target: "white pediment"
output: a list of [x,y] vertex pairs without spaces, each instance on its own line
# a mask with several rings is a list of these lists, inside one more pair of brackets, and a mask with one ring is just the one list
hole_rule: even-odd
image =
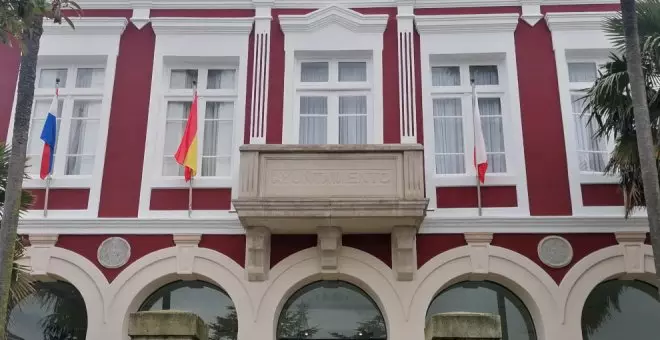
[[279,17],[282,30],[285,34],[291,32],[312,32],[320,30],[330,26],[337,25],[356,33],[383,33],[386,27],[388,18],[388,14],[365,15],[347,8],[335,5],[332,5],[312,12],[305,15],[282,15]]

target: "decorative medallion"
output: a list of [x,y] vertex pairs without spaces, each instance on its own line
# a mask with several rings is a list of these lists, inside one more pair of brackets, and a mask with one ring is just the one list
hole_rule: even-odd
[[106,268],[119,268],[125,265],[129,260],[131,253],[131,248],[129,243],[124,239],[120,237],[111,237],[104,240],[99,247],[97,253],[97,259],[102,266]]
[[563,237],[553,235],[546,237],[539,242],[538,247],[538,255],[541,261],[550,268],[561,268],[567,266],[571,261],[573,257],[573,250],[571,244]]

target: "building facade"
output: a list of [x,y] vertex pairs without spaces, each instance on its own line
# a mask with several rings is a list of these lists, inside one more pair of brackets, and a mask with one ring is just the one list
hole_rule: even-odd
[[[502,319],[505,340],[525,340],[650,338],[659,331],[655,318],[660,314],[644,211],[625,219],[617,178],[602,174],[611,142],[590,138],[593,131],[582,111],[581,93],[596,79],[598,69],[615,50],[601,28],[602,20],[618,12],[618,0],[260,0],[80,0],[85,16],[74,19],[75,29],[46,22],[41,44],[28,152],[31,178],[24,181],[36,201],[20,222],[19,232],[30,243],[23,263],[29,265],[40,290],[52,292],[62,303],[48,306],[33,299],[12,313],[15,339],[46,339],[43,316],[62,312],[73,317],[60,328],[91,340],[126,340],[128,315],[140,309],[190,309],[210,324],[212,339],[424,339],[425,318],[432,313],[458,311],[497,313]],[[0,139],[11,141],[16,84],[20,60],[18,50],[0,45]],[[173,159],[191,104],[194,86],[198,92],[199,172],[190,185]],[[39,133],[55,91],[59,78],[58,141],[46,212],[46,182],[38,178],[41,147]],[[477,187],[473,158],[472,81],[476,89],[489,166],[484,185]],[[613,293],[619,308],[607,305]]]

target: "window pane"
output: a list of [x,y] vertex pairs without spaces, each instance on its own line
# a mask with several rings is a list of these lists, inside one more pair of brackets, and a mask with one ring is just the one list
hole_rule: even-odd
[[232,120],[233,110],[233,102],[207,102],[204,125],[204,139],[202,149],[202,167],[201,176],[230,176],[230,159],[233,142],[233,124]]
[[176,163],[173,157],[181,141],[191,106],[191,102],[179,102],[174,101],[168,102],[167,109],[167,118],[165,130],[164,147],[163,172],[162,171],[163,176],[179,176],[183,175],[183,168],[177,163]]
[[469,66],[470,79],[475,81],[475,85],[498,85],[499,83],[498,71],[497,66],[493,65],[488,65],[484,66]]
[[186,119],[188,118],[192,102],[188,101],[189,102],[180,101],[182,102],[175,101],[168,102],[167,111],[167,120],[174,119]]
[[339,62],[338,69],[338,78],[340,82],[365,82],[366,80],[367,66],[366,62]]
[[100,113],[100,109],[101,103],[100,101],[76,100],[73,107],[72,118],[98,118]]
[[452,66],[448,67],[432,67],[432,86],[460,86],[460,68],[456,66]]
[[56,79],[60,80],[59,88],[66,87],[67,75],[67,69],[41,69],[40,74],[38,88],[56,88]]
[[235,89],[235,70],[228,69],[226,70],[209,70],[208,72],[207,89]]
[[327,62],[302,62],[301,65],[301,82],[327,82],[329,77],[329,67]]
[[596,63],[568,63],[569,78],[569,82],[592,82],[596,80],[597,74],[597,68]]
[[366,96],[344,96],[339,98],[339,144],[367,144],[367,101]]
[[76,83],[76,88],[102,88],[104,83],[105,72],[103,68],[81,68],[77,70]]
[[444,99],[433,99],[434,131],[436,174],[456,174],[465,173],[463,123],[461,100],[460,98],[448,98]]
[[573,94],[571,97],[572,100],[574,125],[579,163],[581,171],[594,172],[604,172],[608,157],[605,139],[595,137],[597,130],[597,123],[591,122],[589,114],[582,113],[585,103],[580,94]]
[[97,138],[99,131],[99,121],[94,117],[98,117],[98,113],[100,106],[100,101],[84,101],[76,100],[74,104],[73,114],[69,134],[69,141],[67,149],[67,155],[65,171],[65,175],[91,175],[94,163],[94,156],[96,149]]
[[571,97],[573,113],[583,113],[585,108],[586,108],[586,101],[583,97],[583,95],[575,95],[575,94],[571,96]]
[[170,89],[192,89],[195,81],[197,82],[198,75],[198,71],[195,69],[182,69],[178,70],[172,70],[170,80]]
[[327,97],[300,97],[300,121],[299,140],[300,144],[327,144]]
[[503,126],[502,119],[501,104],[499,98],[479,98],[479,108],[481,115],[481,122],[484,140],[486,145],[487,158],[489,163],[489,171],[493,173],[499,173],[506,172],[506,167]]

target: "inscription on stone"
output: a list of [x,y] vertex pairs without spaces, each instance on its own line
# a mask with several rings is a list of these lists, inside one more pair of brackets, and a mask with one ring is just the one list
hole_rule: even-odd
[[389,184],[392,180],[393,175],[390,171],[348,170],[272,170],[271,183],[277,185],[370,185],[378,185]]
[[125,265],[130,258],[131,250],[130,244],[124,239],[120,237],[111,237],[104,240],[98,248],[97,257],[98,260],[101,265],[107,268],[119,268]]

